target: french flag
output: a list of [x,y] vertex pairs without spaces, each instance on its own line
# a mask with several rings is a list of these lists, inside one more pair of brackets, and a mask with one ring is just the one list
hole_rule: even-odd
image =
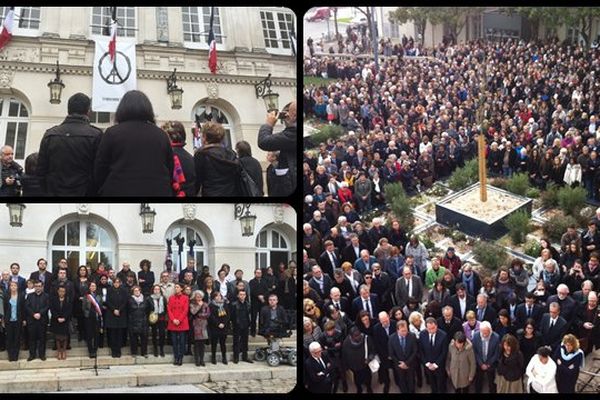
[[108,48],[110,58],[111,62],[114,62],[115,57],[116,53],[116,48],[117,28],[116,11],[116,7],[112,7],[112,18],[111,31],[110,33],[111,37]]
[[2,27],[0,34],[0,50],[9,42],[12,37],[14,17],[14,7],[10,7],[9,11],[7,13],[4,21]]
[[213,29],[214,13],[214,7],[211,7],[210,28],[208,37],[209,49],[209,68],[212,74],[216,74],[217,68],[217,55],[216,42]]

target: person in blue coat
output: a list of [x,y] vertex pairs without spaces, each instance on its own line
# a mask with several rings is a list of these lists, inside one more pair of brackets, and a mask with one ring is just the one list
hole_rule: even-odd
[[575,387],[579,374],[580,369],[583,368],[585,359],[584,352],[580,349],[578,340],[573,334],[568,334],[563,337],[562,344],[554,351],[554,356],[557,366],[556,379],[558,391],[560,393],[575,393]]

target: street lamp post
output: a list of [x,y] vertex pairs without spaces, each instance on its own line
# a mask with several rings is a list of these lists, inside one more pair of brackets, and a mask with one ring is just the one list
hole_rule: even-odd
[[250,205],[252,205],[248,203],[246,204],[235,204],[234,209],[234,219],[239,219],[240,221],[242,232],[242,236],[252,236],[254,233],[254,229],[257,216],[250,214]]
[[50,81],[47,85],[50,89],[50,104],[61,104],[61,98],[62,90],[65,86],[60,77],[59,63],[57,60],[56,74],[55,79]]
[[154,228],[154,223],[156,214],[155,210],[151,209],[148,203],[142,203],[140,207],[140,211],[139,215],[141,216],[142,220],[142,225],[143,233],[152,233]]
[[273,111],[278,111],[278,100],[279,94],[271,90],[272,82],[270,73],[266,78],[255,84],[256,98],[261,98],[262,97],[268,112],[269,113]]
[[19,203],[7,203],[6,205],[9,210],[9,215],[10,225],[13,227],[22,227],[23,212],[26,207],[25,204]]
[[176,67],[171,76],[167,77],[167,91],[169,95],[171,103],[171,109],[181,109],[182,105],[182,99],[183,89],[179,88],[176,83],[177,78],[176,75]]

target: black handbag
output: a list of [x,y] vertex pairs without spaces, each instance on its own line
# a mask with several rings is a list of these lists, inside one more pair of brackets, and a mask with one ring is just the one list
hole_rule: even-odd
[[260,191],[258,186],[252,178],[245,169],[240,162],[240,181],[241,195],[251,197],[261,197]]

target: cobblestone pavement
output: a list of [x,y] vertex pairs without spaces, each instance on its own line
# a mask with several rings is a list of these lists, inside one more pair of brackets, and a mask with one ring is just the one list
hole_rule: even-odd
[[271,379],[269,380],[258,380],[236,381],[207,382],[196,386],[200,388],[206,388],[217,393],[289,393],[296,385],[296,379]]

